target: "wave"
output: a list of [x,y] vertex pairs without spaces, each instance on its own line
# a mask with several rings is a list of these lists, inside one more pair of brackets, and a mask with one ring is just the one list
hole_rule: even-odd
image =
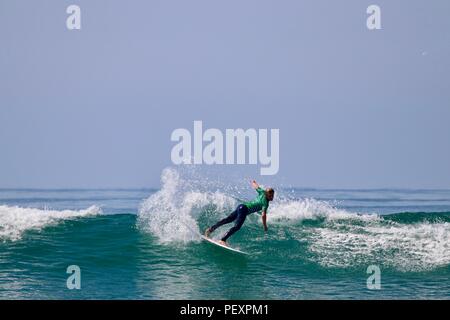
[[407,223],[411,224],[423,222],[433,223],[437,223],[450,222],[450,212],[401,212],[382,216],[387,220],[395,221],[401,223]]
[[[381,215],[361,212],[357,213],[337,208],[328,202],[311,199],[289,199],[279,194],[269,208],[268,222],[275,239],[271,238],[271,246],[290,240],[297,241],[305,251],[291,255],[289,259],[307,259],[326,268],[348,268],[377,264],[403,271],[422,271],[448,266],[450,262],[450,213],[400,213],[389,215]],[[228,214],[239,202],[238,198],[228,192],[220,191],[209,192],[199,188],[195,181],[203,180],[184,178],[180,172],[172,168],[163,170],[161,181],[162,185],[161,190],[155,193],[142,203],[137,218],[139,228],[145,232],[150,232],[161,244],[174,243],[187,243],[200,240],[192,230],[197,232]],[[262,246],[265,238],[260,236],[260,227],[256,228],[257,219],[251,216],[246,223],[246,232],[239,232],[238,238],[244,233],[247,245]]]
[[62,221],[75,218],[101,214],[101,209],[96,206],[92,206],[84,210],[51,210],[32,208],[26,208],[15,206],[0,205],[0,239],[13,241],[21,239],[24,233],[29,230],[39,230],[45,227],[56,224]]
[[289,228],[292,237],[300,241],[305,241],[312,260],[325,267],[349,268],[371,264],[377,264],[403,271],[424,271],[446,266],[450,264],[450,214],[446,212],[440,213],[399,213],[388,215],[382,215],[362,213],[352,213],[342,209],[335,208],[327,203],[310,199],[291,201],[274,206],[272,213],[272,223],[281,223],[285,222],[289,225],[296,223],[297,228]]

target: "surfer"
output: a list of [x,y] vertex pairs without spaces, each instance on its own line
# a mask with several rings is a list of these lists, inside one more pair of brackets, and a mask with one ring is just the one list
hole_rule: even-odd
[[256,191],[259,195],[253,201],[245,202],[241,204],[227,217],[218,222],[214,225],[206,229],[205,234],[208,238],[210,234],[219,227],[225,224],[235,221],[235,225],[224,235],[220,241],[220,244],[227,245],[226,240],[231,236],[240,229],[243,224],[245,220],[247,215],[255,212],[262,211],[262,221],[265,231],[267,231],[266,217],[269,202],[273,200],[274,196],[274,189],[268,188],[265,190],[260,187],[254,179],[252,182],[252,186]]

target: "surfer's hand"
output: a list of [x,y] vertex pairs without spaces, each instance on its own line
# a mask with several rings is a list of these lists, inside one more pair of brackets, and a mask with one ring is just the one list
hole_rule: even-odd
[[252,187],[255,189],[257,189],[259,186],[255,180],[252,180]]

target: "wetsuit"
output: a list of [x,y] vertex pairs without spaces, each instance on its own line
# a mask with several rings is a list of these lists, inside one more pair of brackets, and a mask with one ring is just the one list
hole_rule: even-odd
[[261,210],[267,212],[268,207],[269,203],[265,195],[265,191],[261,188],[257,188],[256,190],[258,194],[257,198],[249,202],[244,203],[239,205],[229,216],[220,221],[210,228],[210,232],[212,232],[219,227],[225,224],[235,221],[235,225],[223,236],[221,240],[225,241],[232,235],[240,229],[243,224],[245,220],[247,215]]

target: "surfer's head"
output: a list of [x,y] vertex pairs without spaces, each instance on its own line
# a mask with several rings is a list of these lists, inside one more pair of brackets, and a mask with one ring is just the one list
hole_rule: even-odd
[[268,201],[272,201],[274,197],[274,189],[272,188],[268,188],[265,190],[265,194]]

